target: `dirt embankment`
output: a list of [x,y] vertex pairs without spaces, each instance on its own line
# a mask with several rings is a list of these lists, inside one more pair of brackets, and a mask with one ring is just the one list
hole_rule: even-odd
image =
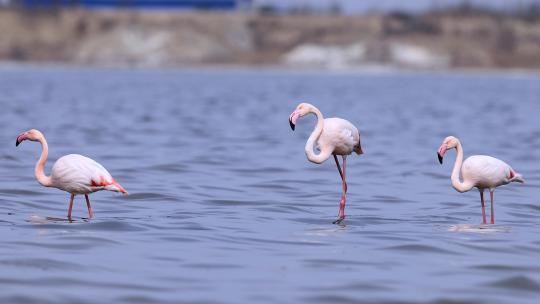
[[155,66],[177,66],[189,64],[281,64],[299,66],[350,67],[366,65],[385,65],[418,68],[448,68],[459,67],[482,68],[540,68],[540,22],[515,18],[487,15],[462,16],[450,14],[429,14],[421,16],[398,15],[384,16],[272,16],[242,13],[187,12],[86,11],[74,10],[30,12],[26,11],[0,10],[0,61],[55,62],[81,64]]

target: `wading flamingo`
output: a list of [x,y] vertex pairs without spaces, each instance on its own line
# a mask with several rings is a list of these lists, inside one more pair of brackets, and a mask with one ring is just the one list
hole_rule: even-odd
[[[439,161],[442,165],[444,155],[447,150],[454,148],[457,150],[457,155],[451,176],[452,187],[459,192],[463,193],[468,191],[475,187],[479,190],[481,201],[483,224],[486,224],[486,216],[484,200],[484,190],[488,189],[490,193],[491,203],[491,224],[495,223],[493,200],[495,188],[499,186],[514,182],[524,183],[523,176],[519,174],[506,163],[490,156],[480,155],[474,155],[469,157],[463,162],[463,150],[460,142],[456,137],[450,136],[445,138],[437,153]],[[463,182],[460,181],[460,171],[463,179]]]
[[39,183],[46,187],[53,187],[67,192],[71,194],[70,202],[68,212],[68,219],[71,219],[73,203],[75,195],[80,194],[85,194],[89,218],[93,218],[93,213],[88,194],[96,191],[105,190],[120,192],[126,194],[128,193],[120,184],[116,182],[105,168],[93,160],[84,156],[76,154],[72,154],[64,156],[58,159],[53,166],[51,172],[51,176],[46,176],[44,172],[45,165],[48,155],[48,145],[42,133],[38,130],[32,129],[19,135],[16,140],[16,147],[25,140],[35,141],[40,142],[42,149],[41,155],[35,167],[35,175]]
[[[345,217],[345,208],[347,187],[346,178],[346,159],[353,151],[360,155],[363,154],[360,142],[360,135],[358,130],[353,124],[346,120],[339,118],[328,118],[324,119],[322,113],[314,106],[308,103],[300,103],[289,117],[290,128],[294,131],[296,123],[299,118],[311,113],[315,114],[317,118],[317,123],[315,128],[306,142],[305,150],[308,160],[316,164],[320,164],[327,160],[332,154],[342,180],[342,192],[339,211],[337,220],[332,223],[337,224],[341,223]],[[343,168],[341,168],[338,160],[337,155],[341,155],[343,160]],[[315,143],[317,148],[320,152],[317,154],[314,153]]]

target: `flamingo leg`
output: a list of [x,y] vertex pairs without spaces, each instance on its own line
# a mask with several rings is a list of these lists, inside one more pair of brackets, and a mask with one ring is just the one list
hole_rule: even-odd
[[482,190],[480,190],[480,194],[481,202],[482,212],[483,224],[486,224],[486,216],[484,200],[484,191]]
[[93,218],[93,212],[90,202],[88,194],[85,194],[86,201],[87,205],[89,218]]
[[495,223],[494,216],[494,192],[492,191],[490,191],[491,207],[491,224],[494,224]]
[[[344,180],[344,174],[341,168],[338,160],[336,155],[334,154],[333,154],[336,164],[337,167],[341,178],[343,183]],[[345,192],[347,192],[347,185],[345,181]],[[344,158],[344,163],[345,161],[345,156]]]
[[332,223],[337,224],[339,224],[344,220],[345,216],[344,209],[345,211],[346,197],[347,188],[346,177],[346,156],[342,156],[343,158],[343,169],[341,170],[339,163],[336,156],[335,154],[334,156],[338,170],[342,178],[342,192],[339,211],[338,214],[338,219]]
[[338,159],[336,155],[334,153],[333,155],[334,159],[339,173],[342,180],[343,180],[343,175]]
[[67,216],[70,221],[72,217],[72,211],[73,205],[75,194],[71,194],[70,202],[68,210],[68,214]]

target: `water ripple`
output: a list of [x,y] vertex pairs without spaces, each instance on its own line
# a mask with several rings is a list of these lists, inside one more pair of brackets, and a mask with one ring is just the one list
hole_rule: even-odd
[[[510,75],[481,73],[421,73],[387,72],[383,73],[216,69],[167,69],[41,68],[28,66],[19,68],[0,68],[0,164],[0,233],[1,303],[293,303],[304,302],[460,304],[469,303],[537,303],[539,288],[538,266],[540,218],[538,156],[540,128],[538,122],[540,87],[538,74]],[[92,194],[93,219],[86,218],[86,205],[79,196],[74,206],[75,217],[71,222],[65,218],[69,194],[40,186],[32,173],[39,154],[39,144],[27,142],[15,149],[14,136],[29,128],[39,128],[47,137],[50,157],[45,172],[50,172],[53,162],[63,155],[77,152],[99,161],[131,194],[125,198],[105,191]],[[320,165],[307,161],[303,147],[316,122],[312,115],[299,120],[296,132],[291,131],[286,117],[302,99],[316,104],[326,117],[344,117],[356,125],[361,132],[365,155],[348,158],[346,221],[334,226],[340,199],[341,181],[332,158]],[[528,179],[524,186],[512,184],[498,188],[495,195],[496,225],[479,225],[481,218],[478,192],[457,193],[451,186],[450,178],[455,152],[449,151],[443,164],[438,164],[435,152],[444,137],[452,134],[461,138],[466,155],[489,153],[508,162]]]

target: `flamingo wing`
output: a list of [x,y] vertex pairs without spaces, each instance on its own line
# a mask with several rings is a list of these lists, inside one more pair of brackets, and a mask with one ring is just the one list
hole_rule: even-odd
[[53,180],[54,186],[70,193],[81,194],[86,194],[101,190],[107,190],[125,193],[127,192],[113,179],[111,175],[102,165],[87,157],[76,154],[71,154],[62,157],[54,164],[51,175]]
[[501,185],[508,183],[512,170],[510,166],[504,162],[494,157],[483,155],[474,155],[467,158],[462,165],[462,174],[464,179],[473,181],[477,187],[484,188],[488,188],[492,189]]

